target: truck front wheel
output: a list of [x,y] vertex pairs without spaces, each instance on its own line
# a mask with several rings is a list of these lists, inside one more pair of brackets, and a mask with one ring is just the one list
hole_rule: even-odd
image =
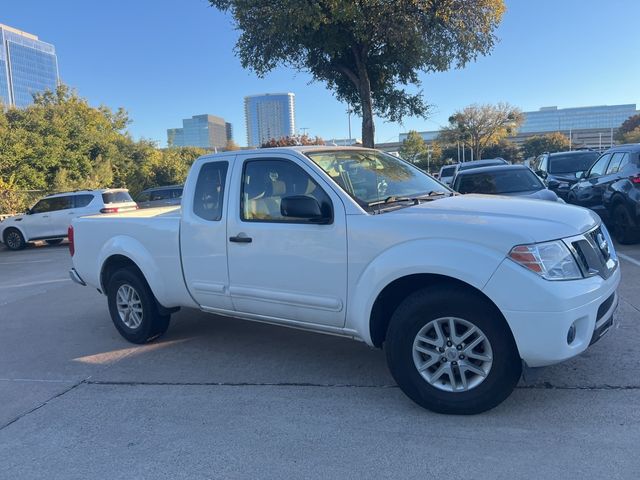
[[505,321],[492,305],[478,293],[452,285],[420,290],[407,297],[394,312],[388,329],[385,347],[388,365],[394,378],[403,392],[416,403],[435,412],[451,414],[474,414],[483,412],[496,406],[510,395],[520,378],[522,366],[513,338]]
[[111,317],[116,328],[125,339],[133,343],[142,344],[152,341],[165,333],[169,325],[170,315],[161,315],[158,310],[158,306],[152,292],[144,279],[132,268],[124,268],[115,272],[109,280],[107,290],[108,304]]

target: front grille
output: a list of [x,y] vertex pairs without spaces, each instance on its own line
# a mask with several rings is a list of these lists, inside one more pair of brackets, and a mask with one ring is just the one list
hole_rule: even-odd
[[587,277],[597,275],[599,275],[606,279],[610,277],[618,264],[612,256],[612,247],[609,243],[607,237],[600,226],[598,227],[582,235],[567,240],[567,243],[570,247],[582,271],[583,275]]

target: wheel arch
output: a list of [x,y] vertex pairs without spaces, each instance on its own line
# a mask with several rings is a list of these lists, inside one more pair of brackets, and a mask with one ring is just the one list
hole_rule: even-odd
[[4,239],[5,235],[9,230],[14,229],[19,231],[23,238],[25,242],[25,243],[30,241],[24,229],[20,226],[14,223],[4,227],[0,233],[0,238],[4,243]]
[[506,320],[497,306],[488,296],[479,289],[472,285],[457,278],[441,274],[423,273],[405,275],[396,279],[385,286],[375,299],[369,317],[369,333],[372,345],[380,349],[385,341],[389,324],[394,311],[406,298],[417,291],[427,288],[434,287],[442,288],[444,286],[454,289],[462,289],[486,303],[504,323],[509,332],[513,336]]
[[166,308],[160,303],[147,278],[141,268],[136,263],[136,262],[127,256],[122,254],[114,254],[105,259],[102,265],[100,273],[100,284],[102,292],[106,294],[107,292],[107,286],[114,273],[124,268],[128,268],[133,270],[147,286],[151,292],[156,305],[161,314],[170,314],[180,309],[178,307],[170,308]]

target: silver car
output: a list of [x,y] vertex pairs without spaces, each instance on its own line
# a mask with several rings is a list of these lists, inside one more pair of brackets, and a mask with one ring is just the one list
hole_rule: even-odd
[[174,185],[170,186],[156,187],[145,190],[139,194],[136,200],[138,204],[139,208],[149,208],[167,206],[175,206],[180,205],[183,191],[183,185]]

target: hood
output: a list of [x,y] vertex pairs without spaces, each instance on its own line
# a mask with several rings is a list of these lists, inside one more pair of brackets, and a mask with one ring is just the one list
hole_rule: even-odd
[[562,182],[566,182],[571,184],[575,183],[579,180],[577,175],[583,172],[571,172],[569,173],[560,173],[548,174],[547,179],[546,177],[547,182],[553,180]]
[[444,236],[463,240],[489,238],[493,239],[493,243],[509,245],[548,241],[576,235],[586,232],[600,223],[599,217],[593,212],[584,208],[557,202],[533,200],[521,197],[515,197],[470,194],[452,196],[397,210],[387,214],[410,219],[421,224],[421,219],[429,218],[430,229],[439,228]]
[[24,217],[23,213],[18,215],[14,215],[9,217],[7,217],[0,223],[0,225],[8,224],[9,223],[13,223],[17,221],[21,221]]
[[552,201],[557,202],[559,197],[552,191],[548,189],[543,189],[539,190],[520,192],[508,194],[502,194],[510,197],[516,197],[532,199]]

